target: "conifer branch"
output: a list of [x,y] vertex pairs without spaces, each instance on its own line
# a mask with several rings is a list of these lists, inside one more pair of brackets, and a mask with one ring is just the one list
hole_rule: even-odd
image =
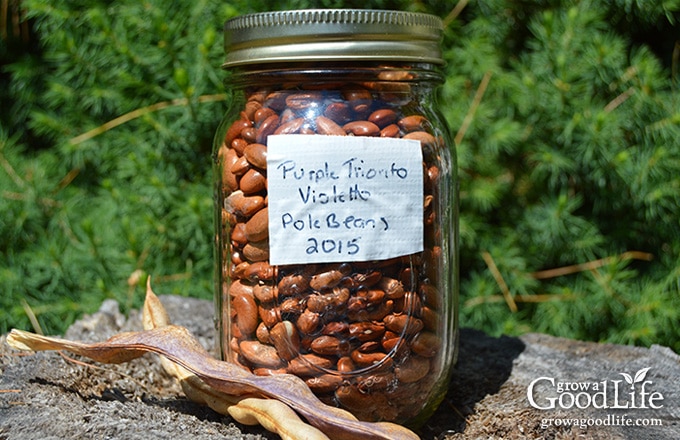
[[[159,102],[145,107],[139,108],[116,118],[89,131],[73,138],[68,142],[72,145],[77,145],[116,127],[147,114],[171,107],[182,106],[189,105],[189,98],[178,98],[172,100]],[[202,95],[196,100],[200,103],[222,101],[226,99],[227,94],[215,94],[213,95]]]

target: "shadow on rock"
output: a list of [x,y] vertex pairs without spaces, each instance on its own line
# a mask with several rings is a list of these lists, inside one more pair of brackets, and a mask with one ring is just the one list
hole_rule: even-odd
[[461,432],[465,429],[466,417],[473,413],[475,405],[487,395],[496,393],[511,374],[513,362],[525,348],[525,344],[518,338],[503,336],[496,338],[487,335],[480,331],[465,328],[461,330],[457,365],[453,372],[448,392],[438,409],[421,429],[419,435],[424,439],[435,439],[442,438],[447,434]]

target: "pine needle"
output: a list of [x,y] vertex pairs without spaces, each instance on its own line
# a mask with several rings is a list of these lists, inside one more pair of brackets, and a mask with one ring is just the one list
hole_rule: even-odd
[[[171,107],[182,106],[188,105],[190,99],[186,98],[179,98],[168,101],[159,102],[145,107],[139,108],[116,118],[89,131],[73,138],[68,142],[72,145],[77,145],[87,140],[91,139],[116,127],[147,114]],[[228,95],[224,94],[215,94],[213,95],[203,95],[197,98],[198,103],[224,101]]]
[[508,286],[497,267],[490,253],[485,251],[481,254],[493,276],[500,288],[503,294],[503,298],[504,298],[510,310],[514,313],[518,310],[516,302],[511,294]]
[[458,147],[461,143],[464,136],[472,122],[477,109],[481,101],[492,76],[492,72],[487,71],[484,75],[477,89],[471,105],[456,135],[454,139],[454,144]]
[[612,111],[622,104],[630,97],[635,93],[634,87],[630,87],[607,104],[604,109],[605,112],[608,113]]
[[44,335],[43,331],[39,322],[35,314],[30,306],[26,301],[26,300],[22,298],[21,301],[22,306],[35,332],[40,335]]
[[529,274],[536,279],[547,279],[595,269],[609,264],[614,261],[632,259],[646,261],[651,261],[653,258],[653,254],[639,251],[628,251],[616,256],[611,256],[589,262],[540,271]]
[[459,0],[453,10],[443,19],[443,23],[446,28],[451,23],[457,18],[468,3],[469,0]]

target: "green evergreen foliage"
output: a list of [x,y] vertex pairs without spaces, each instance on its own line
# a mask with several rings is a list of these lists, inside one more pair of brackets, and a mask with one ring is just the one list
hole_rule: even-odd
[[[680,1],[488,0],[468,3],[459,15],[450,2],[294,0],[277,3],[276,10],[315,7],[385,8],[431,12],[446,19],[446,79],[441,101],[456,142],[461,181],[461,323],[495,334],[536,331],[580,339],[644,345],[663,344],[680,351],[680,99],[678,87]],[[0,102],[0,331],[29,327],[32,313],[45,332],[58,333],[83,312],[93,312],[104,298],[115,298],[127,309],[140,306],[146,275],[152,275],[157,292],[212,297],[212,241],[211,138],[229,101],[219,66],[223,58],[221,27],[226,18],[272,8],[264,2],[198,0],[168,7],[166,2],[23,0],[22,5],[32,31],[28,40],[6,37],[1,43]],[[543,271],[579,265],[565,274]]]

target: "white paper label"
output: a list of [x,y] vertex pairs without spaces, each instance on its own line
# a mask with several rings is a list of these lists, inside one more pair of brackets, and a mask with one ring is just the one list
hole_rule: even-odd
[[275,265],[382,260],[423,251],[423,177],[421,148],[419,141],[399,139],[346,136],[304,135],[273,135],[268,137],[267,160],[270,264]]

